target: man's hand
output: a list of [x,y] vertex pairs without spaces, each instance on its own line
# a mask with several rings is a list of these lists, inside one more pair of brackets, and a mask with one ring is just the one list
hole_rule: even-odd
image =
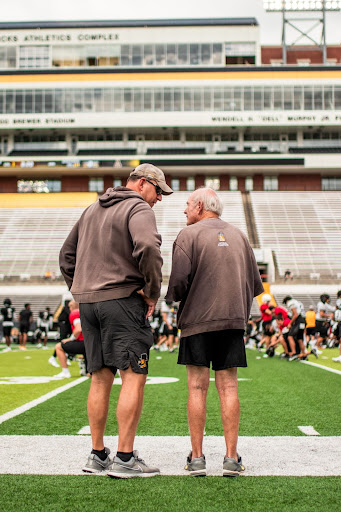
[[153,314],[154,312],[157,301],[153,300],[146,296],[142,290],[140,290],[136,292],[141,295],[141,296],[145,302],[147,304],[148,308],[146,315],[146,319],[147,318]]

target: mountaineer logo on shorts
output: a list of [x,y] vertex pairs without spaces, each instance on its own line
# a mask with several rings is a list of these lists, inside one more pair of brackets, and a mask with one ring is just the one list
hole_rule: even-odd
[[141,369],[147,368],[147,366],[148,358],[146,353],[142,354],[141,354],[138,361],[138,364]]
[[218,246],[228,246],[228,243],[227,245],[226,240],[224,234],[221,232],[219,232],[218,235],[218,242],[219,240]]

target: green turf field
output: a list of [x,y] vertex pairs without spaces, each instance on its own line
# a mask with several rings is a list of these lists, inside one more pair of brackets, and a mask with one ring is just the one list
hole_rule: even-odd
[[[167,476],[129,481],[114,481],[106,477],[65,475],[17,475],[5,474],[0,476],[1,507],[7,511],[75,511],[93,508],[97,510],[157,511],[200,510],[291,511],[337,511],[340,501],[340,478],[331,476],[317,477],[247,477],[228,479],[212,476],[204,479],[176,476]],[[240,436],[304,436],[297,426],[310,424],[322,436],[340,436],[341,403],[339,399],[341,387],[341,373],[332,373],[321,368],[274,358],[266,359],[257,351],[247,350],[249,367],[238,371],[241,407]],[[171,383],[146,385],[144,407],[138,431],[138,436],[187,436],[186,400],[187,396],[185,367],[176,365],[177,354],[152,351],[150,363],[150,377],[172,377],[179,380]],[[72,379],[49,381],[50,377],[59,373],[59,369],[51,367],[46,361],[53,351],[32,350],[0,354],[0,418],[8,412],[79,378],[78,362],[72,362],[71,371]],[[90,381],[87,380],[24,412],[0,423],[0,436],[11,435],[39,436],[75,435],[88,424],[86,402]],[[218,398],[214,382],[210,382],[206,436],[222,436],[222,431]],[[121,386],[114,384],[106,436],[117,435],[115,404]],[[309,357],[310,361],[341,372],[341,366],[331,361],[337,354],[337,349],[326,349],[322,360]],[[9,383],[8,377],[46,377],[47,382],[28,384]],[[244,461],[247,466],[247,453],[243,453]]]
[[114,511],[141,512],[241,512],[338,512],[340,508],[340,477],[315,478],[311,477],[245,477],[234,479],[225,479],[217,477],[209,477],[198,479],[187,477],[156,477],[149,479],[137,479],[122,481],[99,477],[53,476],[29,476],[13,477],[9,475],[0,476],[1,502],[4,511],[57,512],[81,512],[93,510],[100,512]]

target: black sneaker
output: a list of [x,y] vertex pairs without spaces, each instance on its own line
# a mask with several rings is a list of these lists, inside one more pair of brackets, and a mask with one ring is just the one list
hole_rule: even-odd
[[318,355],[317,349],[315,347],[311,349],[311,354],[313,354],[316,358],[317,360],[319,356]]

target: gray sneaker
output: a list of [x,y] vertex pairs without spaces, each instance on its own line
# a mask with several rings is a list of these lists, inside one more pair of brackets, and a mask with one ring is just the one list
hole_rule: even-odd
[[184,469],[189,472],[190,476],[206,476],[207,472],[206,471],[206,462],[205,457],[204,455],[200,457],[196,458],[192,458],[192,452],[190,452],[187,458],[187,461]]
[[239,455],[238,458],[238,462],[233,458],[225,457],[223,463],[223,476],[230,477],[236,477],[242,474],[245,470],[245,468],[242,463],[242,459]]
[[103,461],[95,454],[90,454],[88,458],[88,460],[86,464],[82,469],[83,472],[94,473],[101,472],[107,470],[111,465],[113,461],[109,458],[110,451],[111,450],[105,447],[106,455],[107,453],[107,458]]
[[129,478],[140,477],[151,477],[156,476],[160,474],[160,469],[151,467],[148,467],[144,460],[138,457],[138,451],[134,450],[132,458],[127,462],[122,461],[117,455],[114,458],[111,470],[106,474],[113,478],[125,479]]

